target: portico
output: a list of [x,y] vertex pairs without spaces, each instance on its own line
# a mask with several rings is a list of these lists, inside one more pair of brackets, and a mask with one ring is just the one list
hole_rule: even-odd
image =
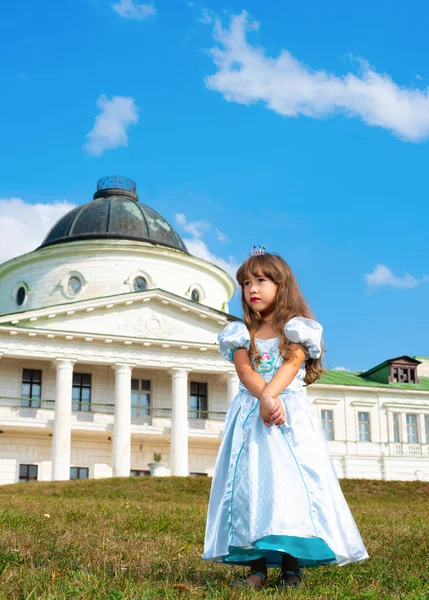
[[[222,365],[210,364],[212,360],[218,361],[217,353],[202,352],[206,368],[195,355],[184,356],[187,368],[178,367],[176,355],[169,360],[167,351],[163,360],[168,368],[154,367],[151,357],[154,351],[145,346],[145,361],[130,360],[129,347],[123,352],[124,356],[119,359],[111,344],[103,345],[103,358],[99,356],[97,362],[83,361],[74,354],[72,348],[66,353],[66,347],[72,341],[64,342],[60,357],[49,359],[49,348],[45,346],[42,359],[42,339],[39,348],[33,337],[34,356],[20,354],[17,346],[9,348],[2,359],[4,372],[14,384],[0,395],[0,417],[3,429],[3,440],[25,434],[28,439],[34,438],[34,457],[25,459],[32,464],[38,462],[41,476],[41,462],[38,458],[38,446],[43,456],[43,477],[56,480],[68,480],[72,469],[80,469],[89,476],[128,476],[132,473],[146,472],[155,452],[161,453],[163,462],[168,464],[170,474],[180,476],[195,472],[211,474],[223,427],[227,404],[226,399],[234,394],[237,383],[235,373],[231,374],[227,363],[221,359]],[[22,398],[22,375],[24,371],[38,374],[43,389],[40,396],[29,399]],[[197,406],[190,407],[191,390],[194,385],[204,386],[207,399]],[[145,383],[148,389],[144,394],[131,391],[133,387],[139,387],[138,383]],[[88,378],[87,395],[83,399],[81,385],[82,378]],[[155,358],[159,366],[159,350]],[[12,336],[12,344],[16,343],[16,336]],[[200,461],[203,455],[211,459]],[[91,452],[98,457],[92,461]],[[92,343],[94,352],[98,348]],[[82,449],[88,445],[87,453]]]

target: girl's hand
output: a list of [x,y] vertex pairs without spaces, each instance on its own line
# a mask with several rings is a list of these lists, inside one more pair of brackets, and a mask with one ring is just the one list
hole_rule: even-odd
[[269,396],[262,394],[260,401],[260,416],[266,426],[273,424],[278,425],[284,424],[285,420],[285,412],[282,404],[279,397],[275,397]]
[[268,402],[264,400],[263,401],[261,397],[260,402],[260,416],[266,426],[271,425],[271,416],[273,411],[275,407],[273,402]]
[[271,416],[272,412],[276,406],[275,399],[272,395],[262,393],[260,397],[260,415],[265,425],[271,425]]
[[284,406],[279,397],[276,397],[275,400],[276,400],[276,404],[271,414],[271,420],[272,424],[279,426],[284,424],[286,418]]

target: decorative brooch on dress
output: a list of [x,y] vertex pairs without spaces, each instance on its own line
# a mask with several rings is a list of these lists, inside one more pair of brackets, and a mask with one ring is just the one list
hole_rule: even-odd
[[259,247],[258,248],[255,244],[253,248],[249,251],[250,256],[254,256],[264,254],[265,249],[266,251],[266,246],[259,245]]

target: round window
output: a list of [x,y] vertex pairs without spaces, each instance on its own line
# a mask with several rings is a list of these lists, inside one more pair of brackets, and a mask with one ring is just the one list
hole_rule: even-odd
[[192,301],[199,302],[200,300],[200,294],[198,290],[197,289],[193,289],[191,295],[191,297]]
[[138,276],[134,279],[133,284],[133,290],[136,291],[142,291],[146,289],[147,289],[147,283],[146,279],[142,276]]
[[16,301],[18,306],[21,306],[24,302],[26,298],[27,293],[25,288],[26,287],[22,286],[17,290],[16,297]]
[[82,282],[80,278],[76,276],[72,276],[68,281],[67,286],[67,292],[69,296],[76,296],[80,291],[82,287]]

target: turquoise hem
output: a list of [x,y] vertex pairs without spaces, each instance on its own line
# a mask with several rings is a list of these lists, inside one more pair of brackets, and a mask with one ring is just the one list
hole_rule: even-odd
[[311,538],[305,538],[293,536],[272,535],[261,538],[253,542],[251,549],[245,549],[234,546],[229,546],[228,551],[228,555],[222,557],[222,562],[227,564],[244,565],[248,565],[251,561],[266,557],[267,567],[280,567],[282,564],[283,555],[288,554],[297,559],[299,568],[305,568],[316,567],[322,565],[331,564],[336,562],[336,556],[326,543],[322,539],[317,537]]

